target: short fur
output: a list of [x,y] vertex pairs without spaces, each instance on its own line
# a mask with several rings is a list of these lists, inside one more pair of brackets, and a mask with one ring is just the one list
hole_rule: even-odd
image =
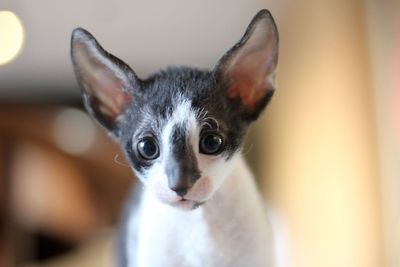
[[[256,120],[271,98],[275,89],[274,80],[278,54],[278,35],[275,23],[269,11],[261,10],[253,19],[240,41],[224,55],[212,71],[184,67],[172,68],[157,73],[146,79],[140,79],[127,64],[105,51],[90,33],[80,28],[74,30],[71,41],[71,55],[76,75],[82,90],[85,106],[95,119],[108,130],[110,134],[121,146],[135,173],[144,185],[140,200],[129,201],[123,226],[119,251],[119,267],[217,266],[221,267],[258,266],[273,266],[273,245],[270,225],[264,209],[263,202],[240,152],[242,143],[250,124]],[[145,140],[150,140],[156,148],[153,158],[145,158],[139,148]],[[211,146],[215,145],[214,140],[218,140],[218,149],[211,153],[207,152],[206,137],[212,137]]]

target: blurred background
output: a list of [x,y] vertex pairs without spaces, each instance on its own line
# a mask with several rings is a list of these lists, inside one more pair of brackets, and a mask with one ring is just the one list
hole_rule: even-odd
[[83,111],[78,88],[73,75],[69,57],[69,40],[72,29],[80,25],[93,33],[106,49],[126,61],[142,77],[169,65],[189,65],[210,69],[223,53],[239,39],[250,20],[260,8],[269,8],[275,17],[280,33],[279,87],[269,108],[251,131],[246,150],[247,159],[257,175],[260,187],[270,207],[280,218],[281,244],[285,267],[400,267],[400,2],[396,0],[250,0],[227,1],[139,0],[97,1],[2,0],[0,4],[0,266],[47,267],[78,266],[113,266],[116,228],[125,196],[136,183],[119,149]]

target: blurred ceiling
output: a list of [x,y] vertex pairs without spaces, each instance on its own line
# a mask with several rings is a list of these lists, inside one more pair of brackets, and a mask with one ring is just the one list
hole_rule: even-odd
[[94,0],[80,1],[76,0],[64,1],[42,0],[35,1],[21,0],[1,0],[0,9],[14,12],[21,19],[25,32],[25,41],[21,52],[12,62],[0,66],[0,98],[2,102],[12,100],[17,101],[33,99],[43,100],[51,98],[79,98],[79,91],[73,75],[69,57],[69,42],[72,29],[78,26],[83,27],[90,31],[106,49],[126,62],[142,77],[169,65],[190,65],[209,69],[241,36],[253,15],[261,8],[269,8],[274,14],[279,0],[264,1],[260,0],[218,1],[209,0],[197,1],[169,0],[139,0],[120,0],[116,1]]

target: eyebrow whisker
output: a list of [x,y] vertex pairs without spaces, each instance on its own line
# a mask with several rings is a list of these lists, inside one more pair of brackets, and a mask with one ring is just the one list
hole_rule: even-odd
[[114,158],[114,162],[121,166],[122,166],[130,168],[130,165],[129,164],[125,162],[119,161],[119,159],[118,159],[120,155],[118,154],[116,154]]

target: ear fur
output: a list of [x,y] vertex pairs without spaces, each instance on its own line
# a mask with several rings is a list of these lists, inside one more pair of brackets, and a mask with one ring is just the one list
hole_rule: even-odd
[[275,72],[278,59],[278,33],[276,25],[270,12],[264,9],[258,12],[249,25],[245,33],[238,43],[233,46],[220,60],[215,69],[217,79],[227,84],[227,98],[231,100],[239,100],[241,106],[244,111],[243,115],[246,119],[251,121],[256,119],[269,101],[273,94],[275,89]]
[[71,56],[76,76],[83,93],[84,103],[86,108],[98,121],[102,125],[109,130],[111,134],[116,135],[119,120],[122,115],[125,108],[133,99],[133,87],[138,86],[138,80],[135,74],[127,64],[105,51],[91,34],[87,31],[81,28],[77,28],[72,32],[71,45]]

